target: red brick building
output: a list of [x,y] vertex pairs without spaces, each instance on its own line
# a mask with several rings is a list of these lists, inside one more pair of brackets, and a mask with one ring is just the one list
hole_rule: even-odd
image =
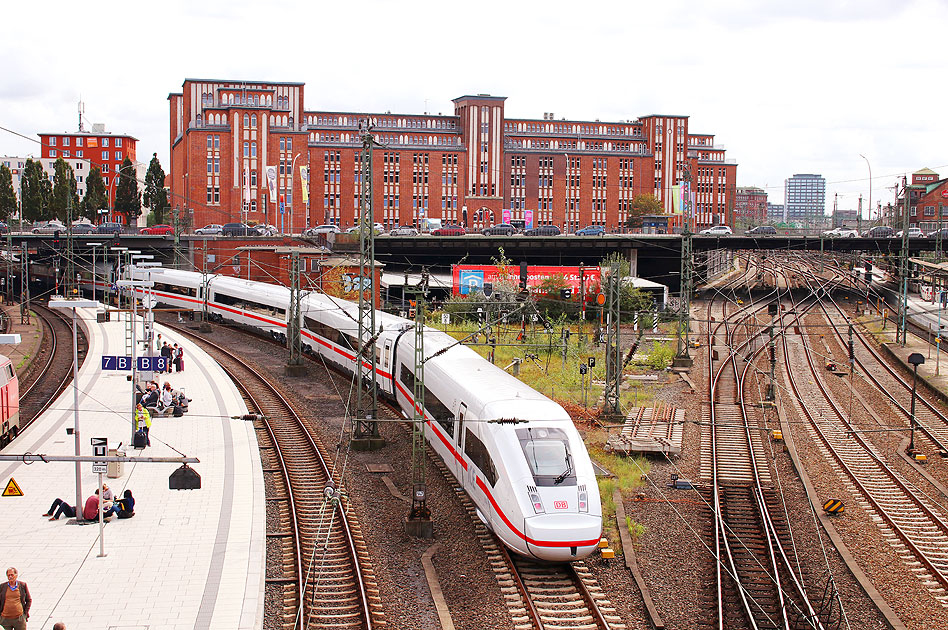
[[102,125],[95,124],[91,132],[81,129],[77,132],[49,133],[40,133],[43,165],[49,173],[53,173],[51,165],[59,158],[63,158],[72,167],[77,178],[79,195],[83,197],[85,190],[85,181],[93,165],[100,169],[108,197],[108,207],[114,206],[115,190],[118,172],[126,156],[130,159],[138,175],[141,168],[137,163],[136,154],[137,139],[128,135],[107,133]]
[[734,226],[753,226],[767,223],[767,192],[760,188],[754,187],[738,187],[736,191],[734,217]]
[[[941,179],[938,174],[927,168],[925,168],[912,174],[911,182],[908,187],[910,213],[909,218],[910,225],[919,227],[923,232],[927,233],[941,228],[948,227],[948,179]],[[899,208],[904,202],[904,192],[899,204]]]
[[[672,187],[690,176],[695,197],[696,227],[732,222],[736,191],[736,164],[728,160],[712,135],[689,133],[687,116],[648,115],[635,121],[612,122],[555,120],[549,113],[542,120],[505,118],[505,97],[480,95],[456,97],[452,115],[305,111],[303,83],[245,82],[186,79],[181,93],[169,94],[171,155],[170,182],[172,202],[192,211],[194,226],[240,220],[275,224],[288,232],[327,222],[344,228],[354,224],[359,204],[359,121],[370,120],[379,147],[374,154],[374,204],[376,220],[388,227],[421,223],[426,217],[477,229],[510,219],[532,219],[536,225],[552,224],[569,231],[594,223],[616,230],[626,223],[632,200],[639,194],[652,194],[672,213]],[[268,189],[266,166],[273,167],[273,195]],[[304,176],[308,172],[307,200],[303,198]],[[680,225],[680,216],[673,216],[671,225]]]

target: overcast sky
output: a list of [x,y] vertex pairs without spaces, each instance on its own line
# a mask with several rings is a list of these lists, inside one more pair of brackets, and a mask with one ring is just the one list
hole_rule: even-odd
[[[146,163],[154,151],[168,171],[169,139],[167,94],[179,91],[185,77],[306,82],[306,109],[452,113],[452,97],[481,92],[505,96],[507,116],[538,119],[551,110],[557,118],[612,121],[659,113],[690,115],[690,131],[713,134],[738,164],[737,184],[766,187],[773,202],[783,201],[783,179],[795,173],[820,173],[827,179],[827,212],[837,192],[841,208],[855,208],[860,192],[868,208],[870,162],[873,200],[892,200],[891,186],[900,176],[927,166],[948,177],[948,83],[945,71],[948,0],[808,0],[756,2],[749,0],[618,2],[412,2],[248,0],[84,3],[51,0],[4,3],[0,48],[0,125],[35,139],[38,132],[76,131],[78,100],[86,102],[86,121],[105,123],[107,130],[138,137],[138,158]],[[38,145],[0,130],[0,155],[39,155]]]

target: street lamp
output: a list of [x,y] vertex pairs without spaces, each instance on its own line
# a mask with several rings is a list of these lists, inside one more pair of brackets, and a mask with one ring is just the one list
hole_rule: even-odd
[[96,293],[96,283],[97,279],[96,266],[96,248],[106,246],[106,242],[87,242],[85,246],[91,247],[93,252],[92,261],[92,300],[95,301]]
[[289,191],[290,195],[289,211],[290,217],[290,228],[289,232],[292,236],[293,232],[293,199],[295,175],[295,166],[296,160],[300,157],[301,153],[296,153],[291,164],[290,183],[290,187]]
[[[866,161],[869,172],[869,201],[868,199],[870,227],[871,226],[872,210],[872,184],[871,165],[868,159],[862,154],[859,155]],[[861,219],[861,215],[859,218]]]
[[910,424],[911,435],[908,453],[915,456],[915,447],[914,443],[916,418],[915,414],[917,370],[919,365],[924,364],[926,358],[920,353],[911,353],[907,360],[913,367],[913,381],[911,399]]
[[[75,456],[80,457],[79,405],[78,398],[78,359],[77,318],[76,308],[97,308],[98,304],[95,300],[72,299],[66,299],[60,296],[55,296],[47,302],[50,309],[72,309],[73,362],[74,419],[74,428]],[[77,460],[75,464],[76,482],[76,516],[78,520],[82,520],[81,468]]]

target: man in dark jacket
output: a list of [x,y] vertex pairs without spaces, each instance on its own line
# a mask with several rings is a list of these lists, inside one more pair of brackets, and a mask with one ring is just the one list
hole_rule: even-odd
[[166,365],[165,372],[171,372],[172,350],[170,346],[164,341],[160,349],[160,356],[166,359]]
[[26,583],[19,581],[17,570],[12,567],[7,569],[6,574],[8,581],[0,586],[0,626],[5,630],[26,630],[26,622],[29,618],[29,611],[32,601]]

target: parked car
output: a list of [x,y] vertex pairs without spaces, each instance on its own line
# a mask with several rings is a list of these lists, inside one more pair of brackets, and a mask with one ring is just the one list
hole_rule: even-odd
[[221,235],[223,232],[221,224],[209,224],[201,228],[195,229],[195,234],[200,235]]
[[0,221],[0,234],[5,234],[9,232],[9,227],[7,223],[5,222]]
[[331,233],[336,234],[340,233],[339,227],[333,224],[323,224],[308,229],[303,232],[303,236],[307,236],[309,237],[321,235],[321,234],[326,235]]
[[600,236],[606,233],[604,226],[594,225],[590,225],[576,231],[575,234],[577,236]]
[[257,235],[264,236],[274,236],[279,234],[279,230],[276,226],[267,224],[260,224],[253,226],[252,230],[255,230]]
[[32,234],[52,234],[58,231],[64,232],[66,229],[65,225],[59,221],[55,220],[43,221],[36,224],[32,229]]
[[148,227],[142,228],[139,233],[149,235],[163,235],[174,234],[174,229],[171,225],[165,224],[157,224]]
[[101,234],[121,234],[124,230],[124,225],[117,222],[102,222],[96,228],[96,233]]
[[895,233],[892,227],[886,226],[875,226],[866,231],[863,235],[864,237],[875,238],[889,238],[893,237]]
[[222,226],[222,236],[246,236],[257,235],[257,231],[243,223],[236,222],[234,223],[227,223]]
[[96,233],[96,226],[91,223],[83,222],[79,222],[77,223],[73,223],[71,228],[72,234],[76,235]]
[[417,236],[419,233],[415,227],[411,226],[398,226],[394,228],[389,232],[389,236]]
[[821,232],[823,237],[832,238],[852,238],[860,236],[857,230],[843,227],[839,227]]
[[510,236],[518,233],[517,228],[510,224],[502,223],[482,229],[481,233],[486,236]]
[[940,238],[943,240],[948,239],[948,226],[939,230],[935,230],[929,233],[927,237],[935,239]]
[[733,233],[732,229],[728,226],[724,225],[717,225],[700,231],[699,234],[702,235],[712,235],[721,236],[732,235]]
[[561,234],[561,230],[555,225],[541,225],[526,231],[524,236],[557,236]]
[[[908,233],[908,238],[922,238],[925,236],[921,229],[914,226],[909,228]],[[901,230],[894,235],[898,238],[901,238],[903,235],[903,231]]]
[[436,229],[430,233],[434,236],[462,236],[466,234],[466,231],[464,227],[457,225],[452,225],[448,224]]
[[764,225],[760,225],[745,231],[745,235],[776,235],[777,231],[774,226]]

